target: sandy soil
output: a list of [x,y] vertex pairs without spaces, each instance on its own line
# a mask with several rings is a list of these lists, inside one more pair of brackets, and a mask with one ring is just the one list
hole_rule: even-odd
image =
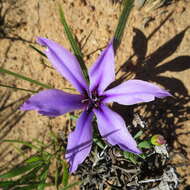
[[[130,78],[138,78],[156,83],[169,90],[175,97],[162,100],[156,100],[155,102],[135,108],[147,122],[153,132],[159,132],[165,136],[168,142],[171,153],[172,163],[176,165],[177,171],[183,181],[180,189],[190,188],[190,178],[189,174],[190,168],[190,122],[188,121],[190,114],[189,102],[190,82],[190,29],[188,28],[190,25],[190,1],[180,0],[168,6],[155,10],[150,10],[146,7],[140,10],[135,8],[130,16],[128,24],[124,34],[123,40],[116,57],[117,79],[126,80]],[[35,41],[37,36],[47,37],[61,44],[66,48],[70,49],[69,43],[65,37],[63,29],[59,19],[58,7],[59,3],[65,11],[66,18],[81,45],[87,65],[90,66],[95,60],[101,49],[105,47],[114,34],[114,30],[117,23],[121,8],[118,4],[114,5],[108,0],[66,0],[16,0],[2,0],[0,3],[0,66],[48,84],[55,88],[63,89],[71,86],[56,71],[47,67],[43,63],[50,64],[29,47],[30,44],[40,48]],[[0,87],[0,140],[7,139],[20,139],[24,140],[43,139],[47,137],[49,128],[46,126],[51,126],[55,132],[66,129],[66,115],[52,119],[41,116],[34,112],[30,112],[24,113],[18,110],[19,106],[30,93],[12,90]],[[0,171],[12,166],[20,161],[15,151],[14,147],[9,144],[0,144]],[[4,74],[0,74],[0,83],[33,90],[39,90],[38,86],[29,83]],[[139,111],[142,106],[144,111]]]

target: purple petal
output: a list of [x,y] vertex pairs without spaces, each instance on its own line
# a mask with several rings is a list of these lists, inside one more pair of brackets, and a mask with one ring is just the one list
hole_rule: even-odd
[[86,111],[84,111],[81,115],[77,122],[75,130],[69,135],[68,140],[67,150],[66,157],[67,161],[69,161],[70,165],[70,172],[72,173],[76,171],[78,167],[78,165],[82,163],[88,155],[91,149],[92,141],[92,126],[91,121],[92,123],[93,114],[92,112],[90,113]]
[[40,44],[47,47],[47,49],[45,52],[48,58],[49,59],[56,70],[61,73],[62,77],[63,76],[72,83],[72,85],[82,93],[83,92],[87,89],[87,84],[83,76],[82,71],[78,62],[75,56],[72,55],[69,51],[58,44],[52,41],[45,38],[38,38],[37,40],[39,44]]
[[115,73],[114,68],[115,70],[114,63],[114,57],[113,42],[111,42],[108,46],[101,54],[95,63],[90,69],[89,75],[90,77],[90,90],[92,91],[96,89],[98,90],[99,94],[101,94],[109,84],[115,80]]
[[165,90],[151,83],[145,81],[139,80],[128,80],[128,81],[121,84],[103,93],[107,97],[104,99],[104,103],[116,102],[120,104],[129,105],[131,105],[139,103],[152,101],[156,98],[155,97],[159,98],[163,98],[167,96],[171,96],[171,94]]
[[41,91],[38,93],[32,96],[21,106],[21,110],[35,110],[39,112],[41,114],[49,116],[58,116],[63,114],[67,112],[70,112],[77,109],[82,109],[83,107],[83,103],[82,105],[81,101],[83,97],[80,95],[66,93],[60,90],[54,89],[49,89],[51,90],[47,90]]
[[120,115],[110,109],[106,106],[104,105],[100,105],[102,106],[98,109],[95,109],[93,110],[97,118],[98,127],[102,137],[103,137],[112,145],[119,145],[120,148],[126,151],[129,151],[135,153],[141,153],[141,152],[137,147],[137,145],[135,141],[127,129],[124,121],[121,117]]

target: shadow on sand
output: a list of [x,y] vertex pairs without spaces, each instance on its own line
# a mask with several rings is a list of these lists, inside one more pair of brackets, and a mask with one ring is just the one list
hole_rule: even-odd
[[[190,56],[184,55],[175,58],[160,65],[159,64],[169,57],[174,54],[181,43],[187,30],[189,29],[189,26],[168,41],[151,54],[147,55],[148,42],[160,28],[172,15],[171,12],[162,23],[151,33],[149,37],[146,37],[142,31],[136,28],[134,30],[135,35],[133,41],[133,46],[134,54],[128,59],[124,63],[117,72],[118,74],[121,70],[124,74],[110,86],[115,86],[123,81],[129,76],[129,72],[135,73],[135,78],[151,82],[155,82],[161,85],[166,89],[174,96],[162,99],[158,99],[152,102],[144,104],[132,106],[124,106],[116,104],[113,105],[113,109],[118,112],[125,118],[127,123],[130,124],[133,118],[134,110],[135,108],[135,112],[139,112],[144,109],[143,120],[147,122],[148,126],[147,133],[152,134],[162,134],[166,139],[170,149],[170,152],[175,152],[183,155],[185,159],[187,152],[187,146],[179,141],[179,137],[182,135],[186,135],[190,134],[190,129],[185,129],[186,132],[176,132],[177,129],[182,129],[184,130],[185,126],[185,122],[189,120],[190,116],[190,107],[187,105],[190,101],[190,97],[187,89],[182,81],[174,77],[161,76],[161,74],[167,71],[175,72],[181,72],[186,70],[190,68]],[[174,142],[178,144],[177,147],[179,148],[174,147]],[[135,62],[131,59],[134,57],[137,58]],[[188,160],[185,160],[186,165]]]

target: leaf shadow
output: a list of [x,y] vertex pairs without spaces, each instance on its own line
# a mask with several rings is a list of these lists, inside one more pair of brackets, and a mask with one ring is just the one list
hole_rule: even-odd
[[[14,31],[26,25],[27,23],[23,19],[17,20],[16,19],[16,18],[13,20],[9,18],[12,13],[13,10],[20,10],[20,8],[21,2],[16,1],[12,0],[14,1],[1,0],[0,3],[0,39],[7,39],[11,41],[20,41],[28,43],[33,43],[32,41],[25,39],[22,37],[16,34],[15,33]],[[22,2],[22,4],[24,3],[26,2]]]
[[[171,94],[177,92],[181,94],[187,95],[187,93],[188,93],[186,88],[182,82],[176,78],[158,76],[166,71],[179,72],[186,70],[190,68],[190,56],[181,56],[177,57],[172,60],[165,63],[161,65],[158,64],[163,61],[167,58],[171,56],[177,49],[181,43],[185,34],[185,33],[189,27],[188,27],[182,31],[167,42],[150,55],[146,56],[146,53],[148,41],[145,43],[146,39],[144,38],[146,38],[139,29],[135,29],[134,32],[135,31],[137,35],[135,35],[134,40],[136,45],[134,46],[133,44],[134,53],[133,57],[136,56],[138,60],[134,63],[131,59],[132,57],[130,58],[123,64],[122,69],[123,72],[127,72],[129,70],[135,73],[137,79],[142,79],[148,81],[156,82],[161,84],[162,85],[166,88],[170,90]],[[123,81],[125,77],[125,73],[124,75],[120,77]],[[142,42],[143,41],[144,41],[145,46],[141,46]],[[177,88],[173,88],[173,83],[175,87],[176,86],[175,82],[176,84],[177,82]],[[137,48],[139,48],[140,46],[143,51],[141,51]],[[143,38],[143,40],[139,40],[137,39],[139,38]],[[136,43],[137,41],[141,42],[140,43]]]
[[12,101],[11,98],[12,93],[8,90],[3,94],[1,95],[0,106],[0,130],[1,132],[0,137],[0,141],[2,141],[9,133],[21,119],[25,114],[25,111],[23,114],[19,109],[19,108],[21,104],[28,96],[21,97],[21,98],[15,101]]
[[[135,35],[133,41],[133,46],[134,54],[130,57],[124,63],[117,72],[123,71],[124,74],[116,81],[111,85],[114,86],[124,80],[130,75],[129,71],[134,73],[136,79],[145,80],[145,81],[154,82],[161,85],[166,89],[170,91],[173,96],[168,98],[161,99],[157,99],[156,101],[144,104],[131,106],[124,106],[116,104],[113,105],[114,110],[120,113],[125,119],[128,124],[132,122],[134,112],[143,113],[143,120],[146,121],[148,126],[147,133],[152,134],[162,134],[166,139],[168,144],[171,151],[176,151],[182,153],[185,157],[187,154],[187,142],[186,144],[180,141],[180,136],[185,134],[179,132],[178,130],[183,130],[185,129],[186,133],[190,133],[189,129],[186,129],[185,128],[185,122],[187,122],[190,117],[190,107],[187,105],[190,101],[190,97],[187,89],[184,83],[180,79],[173,77],[166,76],[162,76],[161,74],[168,71],[173,72],[181,72],[186,70],[190,68],[190,56],[186,55],[182,55],[168,61],[168,58],[175,53],[177,49],[181,44],[186,32],[190,28],[188,26],[178,34],[174,36],[151,54],[147,56],[148,42],[160,28],[170,18],[172,14],[169,14],[163,22],[147,37],[146,37],[142,31],[136,28],[134,29]],[[136,61],[132,61],[134,57],[136,57]],[[173,143],[177,143],[177,149],[175,144]],[[161,61],[164,64],[160,65]]]
[[[19,155],[12,155],[12,146],[10,145],[5,145],[3,142],[4,139],[12,132],[19,122],[24,116],[26,114],[24,111],[24,113],[19,110],[19,108],[23,102],[28,96],[24,96],[17,100],[12,100],[13,92],[13,90],[6,89],[3,92],[0,96],[0,132],[1,130],[0,137],[0,158],[1,162],[0,171],[1,172],[5,170],[11,166],[18,161],[19,157]],[[11,154],[11,159],[9,162],[6,158],[6,157],[10,157]],[[2,164],[3,162],[3,166]]]

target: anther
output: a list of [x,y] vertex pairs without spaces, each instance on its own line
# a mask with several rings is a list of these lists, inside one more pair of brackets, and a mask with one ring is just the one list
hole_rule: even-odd
[[89,101],[89,99],[85,99],[81,100],[81,103],[85,103]]

